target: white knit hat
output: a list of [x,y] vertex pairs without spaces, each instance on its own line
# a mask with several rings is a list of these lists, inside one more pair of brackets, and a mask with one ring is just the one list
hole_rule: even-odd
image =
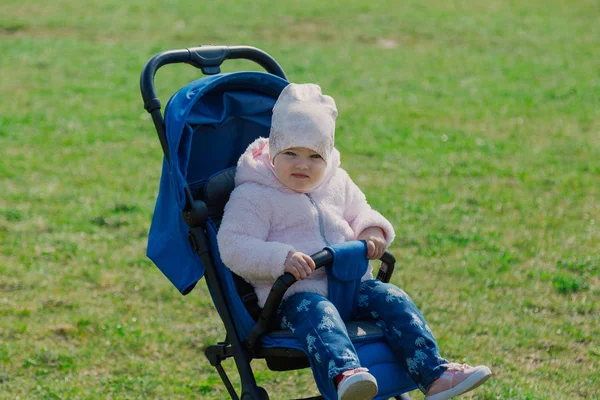
[[274,106],[269,141],[269,153],[272,160],[279,152],[292,147],[306,147],[321,155],[326,162],[334,146],[335,126],[335,120],[338,114],[335,102],[330,96],[323,95],[319,86],[314,84],[296,84],[292,83],[284,88]]

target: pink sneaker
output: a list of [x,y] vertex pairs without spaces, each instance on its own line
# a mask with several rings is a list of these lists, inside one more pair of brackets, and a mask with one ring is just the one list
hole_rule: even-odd
[[334,381],[337,385],[338,400],[372,400],[378,392],[378,388],[376,380],[374,376],[370,374],[366,368],[357,368],[353,369],[350,369],[343,372],[334,378]]
[[425,400],[446,400],[464,393],[473,389],[479,386],[488,380],[492,374],[489,368],[485,366],[472,367],[466,364],[449,363],[444,365],[449,367],[438,379],[433,382],[426,394]]

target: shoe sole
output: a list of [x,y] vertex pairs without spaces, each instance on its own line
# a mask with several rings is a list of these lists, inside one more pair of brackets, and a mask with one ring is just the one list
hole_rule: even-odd
[[464,393],[469,391],[478,387],[487,381],[492,375],[490,369],[486,367],[487,368],[482,368],[476,372],[464,381],[452,388],[434,395],[425,397],[425,400],[447,400]]
[[339,400],[370,400],[374,398],[378,392],[378,388],[376,382],[369,380],[360,380],[353,382],[349,380],[347,388],[339,396]]

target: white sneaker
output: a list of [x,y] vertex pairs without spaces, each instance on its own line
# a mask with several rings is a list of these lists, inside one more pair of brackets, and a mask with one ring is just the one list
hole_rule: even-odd
[[377,382],[374,376],[370,374],[366,368],[356,368],[345,371],[341,374],[342,378],[337,387],[338,400],[372,400],[378,392]]

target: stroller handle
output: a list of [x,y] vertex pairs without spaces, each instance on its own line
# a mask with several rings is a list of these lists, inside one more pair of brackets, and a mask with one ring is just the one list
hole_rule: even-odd
[[249,46],[200,46],[183,49],[165,51],[157,54],[150,59],[143,68],[140,78],[140,87],[145,109],[151,115],[160,140],[163,151],[168,162],[170,161],[163,117],[160,111],[161,107],[160,100],[157,96],[154,83],[154,78],[158,69],[167,64],[186,63],[202,70],[205,75],[212,75],[220,73],[220,66],[226,59],[247,59],[260,65],[268,72],[288,80],[282,68],[275,59],[265,52],[257,48]]
[[[271,289],[259,318],[248,336],[247,343],[250,348],[254,346],[261,335],[267,331],[271,323],[272,319],[275,315],[285,293],[290,286],[298,280],[290,273],[286,272],[276,280]],[[382,281],[388,283],[395,267],[396,260],[392,253],[386,250],[380,259],[382,263],[377,278]],[[333,255],[331,251],[324,249],[310,256],[315,263],[315,270],[332,263],[333,261]]]

